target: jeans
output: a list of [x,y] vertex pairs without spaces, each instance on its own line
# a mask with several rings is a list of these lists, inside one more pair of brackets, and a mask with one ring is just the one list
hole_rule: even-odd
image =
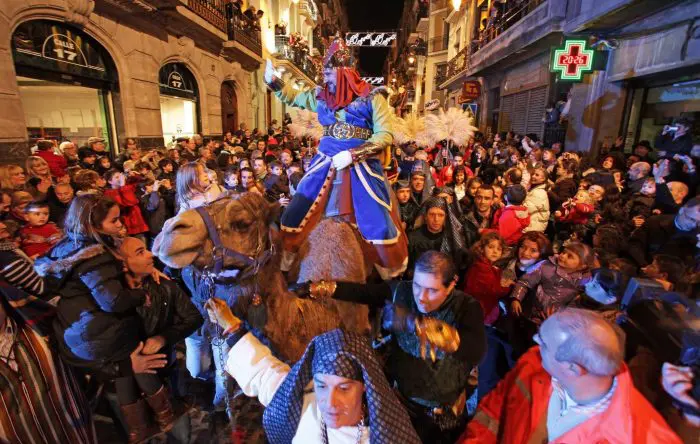
[[499,382],[515,364],[512,347],[507,338],[505,333],[491,326],[486,325],[485,329],[487,340],[487,350],[485,355],[478,367],[478,396],[479,400],[483,399]]
[[[225,366],[230,348],[223,340],[219,346],[212,343],[204,337],[195,333],[189,337],[185,338],[186,352],[186,366],[192,377],[200,379],[210,379],[213,371],[215,383],[215,392],[213,404],[217,408],[225,408],[228,395],[226,388],[228,386],[229,393],[233,393],[233,389],[234,383],[231,377],[226,373]],[[212,360],[214,364],[214,368],[212,368]]]

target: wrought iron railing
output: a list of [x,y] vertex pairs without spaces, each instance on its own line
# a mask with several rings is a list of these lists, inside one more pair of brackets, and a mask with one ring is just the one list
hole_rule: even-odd
[[475,42],[475,51],[477,51],[532,12],[541,4],[546,0],[526,0],[520,3],[510,2],[503,4],[505,8],[489,18],[486,27],[479,32],[479,36]]
[[[250,20],[239,12],[231,8],[229,3],[226,9],[227,32],[229,40],[238,42],[259,56],[262,56],[262,47],[261,32],[258,25],[254,22]],[[206,1],[204,0],[195,0],[198,1]]]
[[188,0],[187,7],[221,31],[225,33],[227,29],[226,20],[226,9],[224,0]]
[[450,78],[455,75],[465,70],[469,67],[469,63],[472,50],[471,46],[464,46],[453,58],[449,60],[446,74],[446,78]]
[[275,55],[277,58],[286,60],[291,62],[306,75],[315,82],[318,73],[314,64],[308,57],[308,52],[293,47],[289,45],[289,37],[284,35],[275,36]]

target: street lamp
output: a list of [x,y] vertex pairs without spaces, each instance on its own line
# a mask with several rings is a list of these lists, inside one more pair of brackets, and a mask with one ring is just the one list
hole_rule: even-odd
[[416,60],[414,55],[410,55],[408,58],[409,65],[410,63],[411,65],[415,63],[415,59]]
[[454,10],[457,11],[460,9],[462,1],[460,0],[452,0],[452,5]]

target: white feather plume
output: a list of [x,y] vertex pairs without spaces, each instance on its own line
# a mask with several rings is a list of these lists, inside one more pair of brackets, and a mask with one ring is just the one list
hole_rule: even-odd
[[309,137],[315,140],[319,140],[322,136],[323,132],[323,128],[319,123],[317,114],[311,111],[295,108],[292,111],[292,123],[288,125],[290,131],[293,137],[298,138],[305,137]]
[[448,131],[444,121],[440,117],[440,115],[430,113],[425,116],[425,131],[422,138],[424,146],[432,147],[438,142],[447,138],[448,134]]
[[422,134],[425,130],[425,123],[424,118],[419,118],[414,114],[410,114],[405,119],[398,117],[394,118],[393,127],[394,140],[396,144],[403,144],[413,142],[418,140],[420,134]]
[[459,108],[453,107],[445,111],[441,109],[438,118],[443,124],[446,131],[445,137],[439,140],[446,139],[451,141],[458,146],[465,145],[473,135],[477,128],[472,125],[473,118],[466,112]]

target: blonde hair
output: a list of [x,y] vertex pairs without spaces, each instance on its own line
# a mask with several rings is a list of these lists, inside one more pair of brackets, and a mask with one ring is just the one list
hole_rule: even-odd
[[206,192],[206,190],[199,180],[199,174],[206,171],[205,167],[200,163],[196,162],[189,162],[179,167],[176,178],[176,186],[177,200],[181,205],[196,196],[197,194]]
[[593,205],[594,205],[594,203],[593,199],[588,192],[589,191],[583,190],[579,190],[575,195],[574,197],[578,200],[582,201],[584,204]]
[[6,165],[0,165],[0,188],[5,189],[14,190],[18,188],[12,181],[12,175],[18,170],[25,171],[20,165],[12,164],[8,164]]
[[[48,170],[49,166],[48,163],[42,158],[38,156],[29,156],[26,161],[26,171],[30,177],[39,177],[34,173],[33,169],[38,165],[44,165]],[[50,168],[48,171],[50,177]]]

